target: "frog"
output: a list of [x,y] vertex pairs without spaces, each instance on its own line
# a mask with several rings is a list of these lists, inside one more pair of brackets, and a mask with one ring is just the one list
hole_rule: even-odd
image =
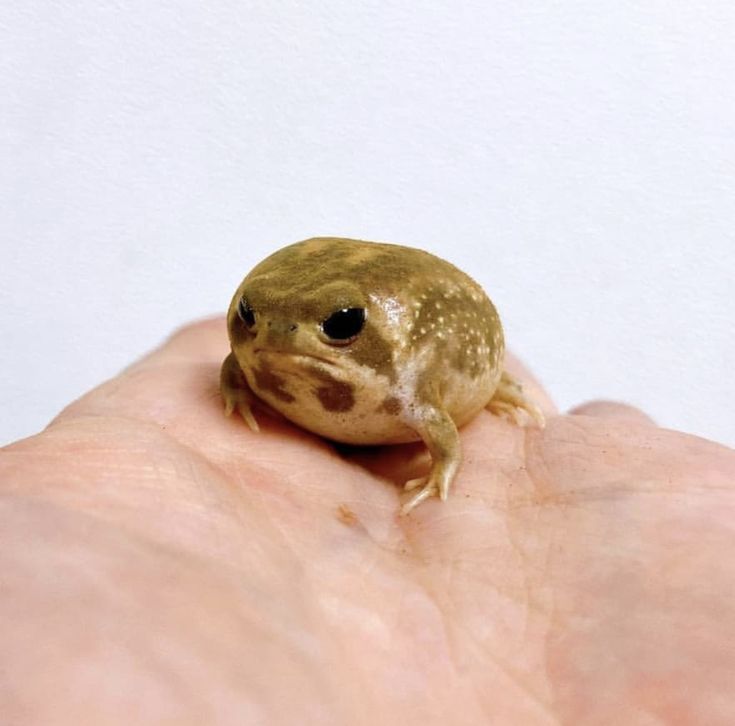
[[505,334],[496,308],[479,283],[453,264],[422,249],[390,243],[335,237],[313,237],[278,249],[254,267],[235,290],[226,316],[230,350],[220,369],[220,388],[227,416],[237,411],[254,433],[260,430],[254,411],[278,414],[305,430],[340,444],[368,446],[424,442],[432,461],[427,473],[403,483],[408,496],[399,510],[404,516],[430,497],[446,501],[462,460],[459,430],[485,409],[518,425],[544,425],[544,413],[505,367]]

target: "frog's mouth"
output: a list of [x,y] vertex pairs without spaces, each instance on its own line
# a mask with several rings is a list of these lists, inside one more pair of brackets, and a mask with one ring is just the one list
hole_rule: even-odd
[[282,360],[295,363],[298,366],[306,365],[311,366],[317,361],[322,364],[334,368],[338,365],[327,358],[313,354],[285,352],[262,347],[253,349],[253,354],[257,356],[263,353],[266,357],[277,356],[280,361],[276,361],[276,365],[271,367],[279,368],[278,363]]

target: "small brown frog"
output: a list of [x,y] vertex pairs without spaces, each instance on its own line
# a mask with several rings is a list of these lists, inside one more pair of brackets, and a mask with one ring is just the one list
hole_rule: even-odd
[[453,265],[425,251],[409,247],[339,238],[313,238],[282,248],[262,261],[247,275],[233,296],[227,320],[231,349],[221,368],[221,389],[228,415],[236,408],[253,431],[259,430],[251,408],[259,399],[302,428],[338,442],[369,445],[424,441],[433,459],[429,475],[408,481],[404,487],[415,492],[402,507],[403,514],[434,494],[445,500],[462,458],[458,429],[485,408],[521,423],[525,415],[543,426],[543,412],[524,395],[520,384],[503,370],[504,334],[496,309],[478,284]]

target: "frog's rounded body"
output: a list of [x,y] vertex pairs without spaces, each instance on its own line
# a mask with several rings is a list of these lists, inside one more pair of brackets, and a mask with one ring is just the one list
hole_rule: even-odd
[[230,410],[237,404],[253,427],[251,393],[305,429],[336,441],[354,444],[390,444],[424,439],[429,447],[437,469],[437,459],[449,461],[411,506],[437,490],[444,496],[460,460],[456,429],[478,414],[502,388],[504,342],[501,324],[494,306],[477,283],[453,265],[422,250],[395,245],[336,238],[313,238],[278,250],[254,268],[237,289],[227,316],[232,352],[223,366],[222,389]]

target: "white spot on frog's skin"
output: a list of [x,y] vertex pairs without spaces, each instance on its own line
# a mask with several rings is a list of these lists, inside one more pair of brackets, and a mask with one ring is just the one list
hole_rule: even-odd
[[399,301],[393,298],[380,298],[374,295],[370,295],[369,298],[373,304],[380,307],[385,315],[389,325],[394,326],[399,325],[402,311],[402,306]]

